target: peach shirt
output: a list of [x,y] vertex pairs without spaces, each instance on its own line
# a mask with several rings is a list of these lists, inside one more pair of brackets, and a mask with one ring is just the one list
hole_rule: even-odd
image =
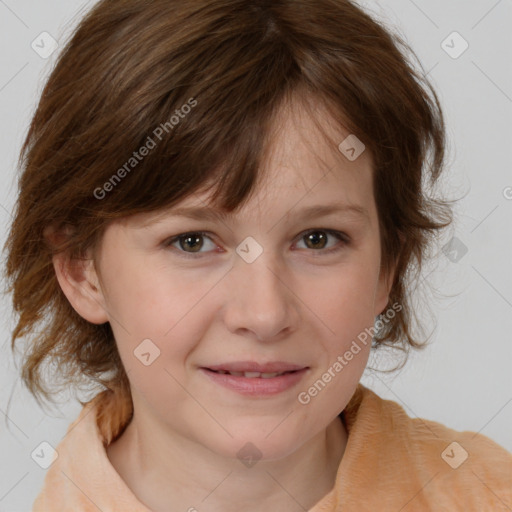
[[[360,383],[341,416],[348,430],[348,443],[338,470],[334,488],[308,512],[364,512],[459,511],[498,512],[512,511],[512,455],[486,436],[472,432],[459,432],[433,421],[409,417],[401,406],[393,401],[383,399]],[[115,512],[151,512],[135,496],[117,473],[107,457],[105,446],[119,435],[132,416],[132,403],[119,403],[111,391],[103,391],[84,406],[78,417],[69,427],[66,435],[57,447],[58,457],[47,471],[43,487],[33,505],[33,512]]]

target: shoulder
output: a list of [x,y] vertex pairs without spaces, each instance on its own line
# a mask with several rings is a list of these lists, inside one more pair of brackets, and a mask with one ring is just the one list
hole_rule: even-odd
[[[140,505],[112,466],[107,456],[106,447],[125,427],[132,414],[131,404],[116,397],[110,390],[99,392],[91,401],[84,404],[79,415],[69,426],[66,434],[56,448],[56,457],[47,471],[42,488],[33,504],[33,512],[45,511],[63,512],[71,509],[82,512],[97,510],[118,510],[119,503],[127,504],[125,510],[148,510]],[[83,496],[94,496],[94,504]]]
[[[383,399],[366,387],[360,385],[346,410],[348,414],[349,446],[352,441],[352,456],[374,448],[379,455],[372,468],[374,482],[382,482],[402,493],[401,501],[410,496],[411,504],[430,506],[436,503],[435,510],[512,510],[512,455],[491,439],[479,433],[467,431],[457,431],[432,420],[410,417],[398,402]],[[417,510],[413,507],[404,510]]]
[[436,471],[431,482],[432,493],[452,493],[454,504],[462,504],[482,507],[478,510],[509,510],[512,505],[512,455],[506,450],[494,441],[482,434],[470,431],[458,431],[435,421],[411,417],[408,432],[407,444],[411,451],[415,464],[428,466]]

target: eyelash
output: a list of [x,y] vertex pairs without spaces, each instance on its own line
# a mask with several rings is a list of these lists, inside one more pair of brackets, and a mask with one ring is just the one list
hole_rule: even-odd
[[[317,252],[325,254],[331,254],[341,250],[350,244],[350,238],[344,233],[339,231],[327,229],[316,228],[305,231],[299,235],[299,241],[306,236],[312,233],[321,232],[337,237],[342,244],[328,249],[310,249],[310,252]],[[170,247],[181,239],[191,235],[199,235],[210,239],[215,244],[208,232],[202,231],[192,231],[179,234],[163,242],[163,246],[167,248]],[[195,253],[189,253],[180,249],[177,249],[181,257],[192,259],[196,259],[204,257],[205,252]]]

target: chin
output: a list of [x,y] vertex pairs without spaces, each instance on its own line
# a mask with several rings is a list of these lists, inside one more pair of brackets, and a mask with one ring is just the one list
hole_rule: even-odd
[[215,445],[211,443],[215,440],[210,437],[206,440],[205,446],[219,455],[227,458],[238,459],[249,468],[258,461],[273,460],[279,460],[289,455],[297,450],[303,443],[300,437],[295,437],[291,435],[289,429],[285,428],[276,427],[275,421],[270,428],[248,427],[239,429],[227,428],[233,436],[233,439],[227,435],[221,437]]

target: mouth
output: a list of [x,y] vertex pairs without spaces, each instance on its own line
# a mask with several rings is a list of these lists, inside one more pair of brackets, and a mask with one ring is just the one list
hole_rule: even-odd
[[235,363],[229,363],[199,368],[210,380],[223,387],[244,395],[257,396],[265,396],[274,395],[290,389],[296,385],[303,377],[310,367],[280,362],[260,364],[252,362],[239,362]]
[[251,372],[247,371],[245,372],[241,372],[221,370],[213,370],[208,368],[204,368],[204,369],[218,374],[222,374],[226,375],[226,374],[237,377],[254,378],[261,378],[266,379],[273,378],[287,374],[292,373],[299,371],[299,370],[286,371],[282,372],[272,372],[268,373],[258,372]]
[[307,367],[306,366],[282,361],[277,361],[262,363],[251,361],[238,361],[234,362],[230,362],[216,365],[210,365],[204,368],[217,372],[232,373],[234,374],[239,373],[248,373],[271,374],[275,373],[280,374],[301,370]]

